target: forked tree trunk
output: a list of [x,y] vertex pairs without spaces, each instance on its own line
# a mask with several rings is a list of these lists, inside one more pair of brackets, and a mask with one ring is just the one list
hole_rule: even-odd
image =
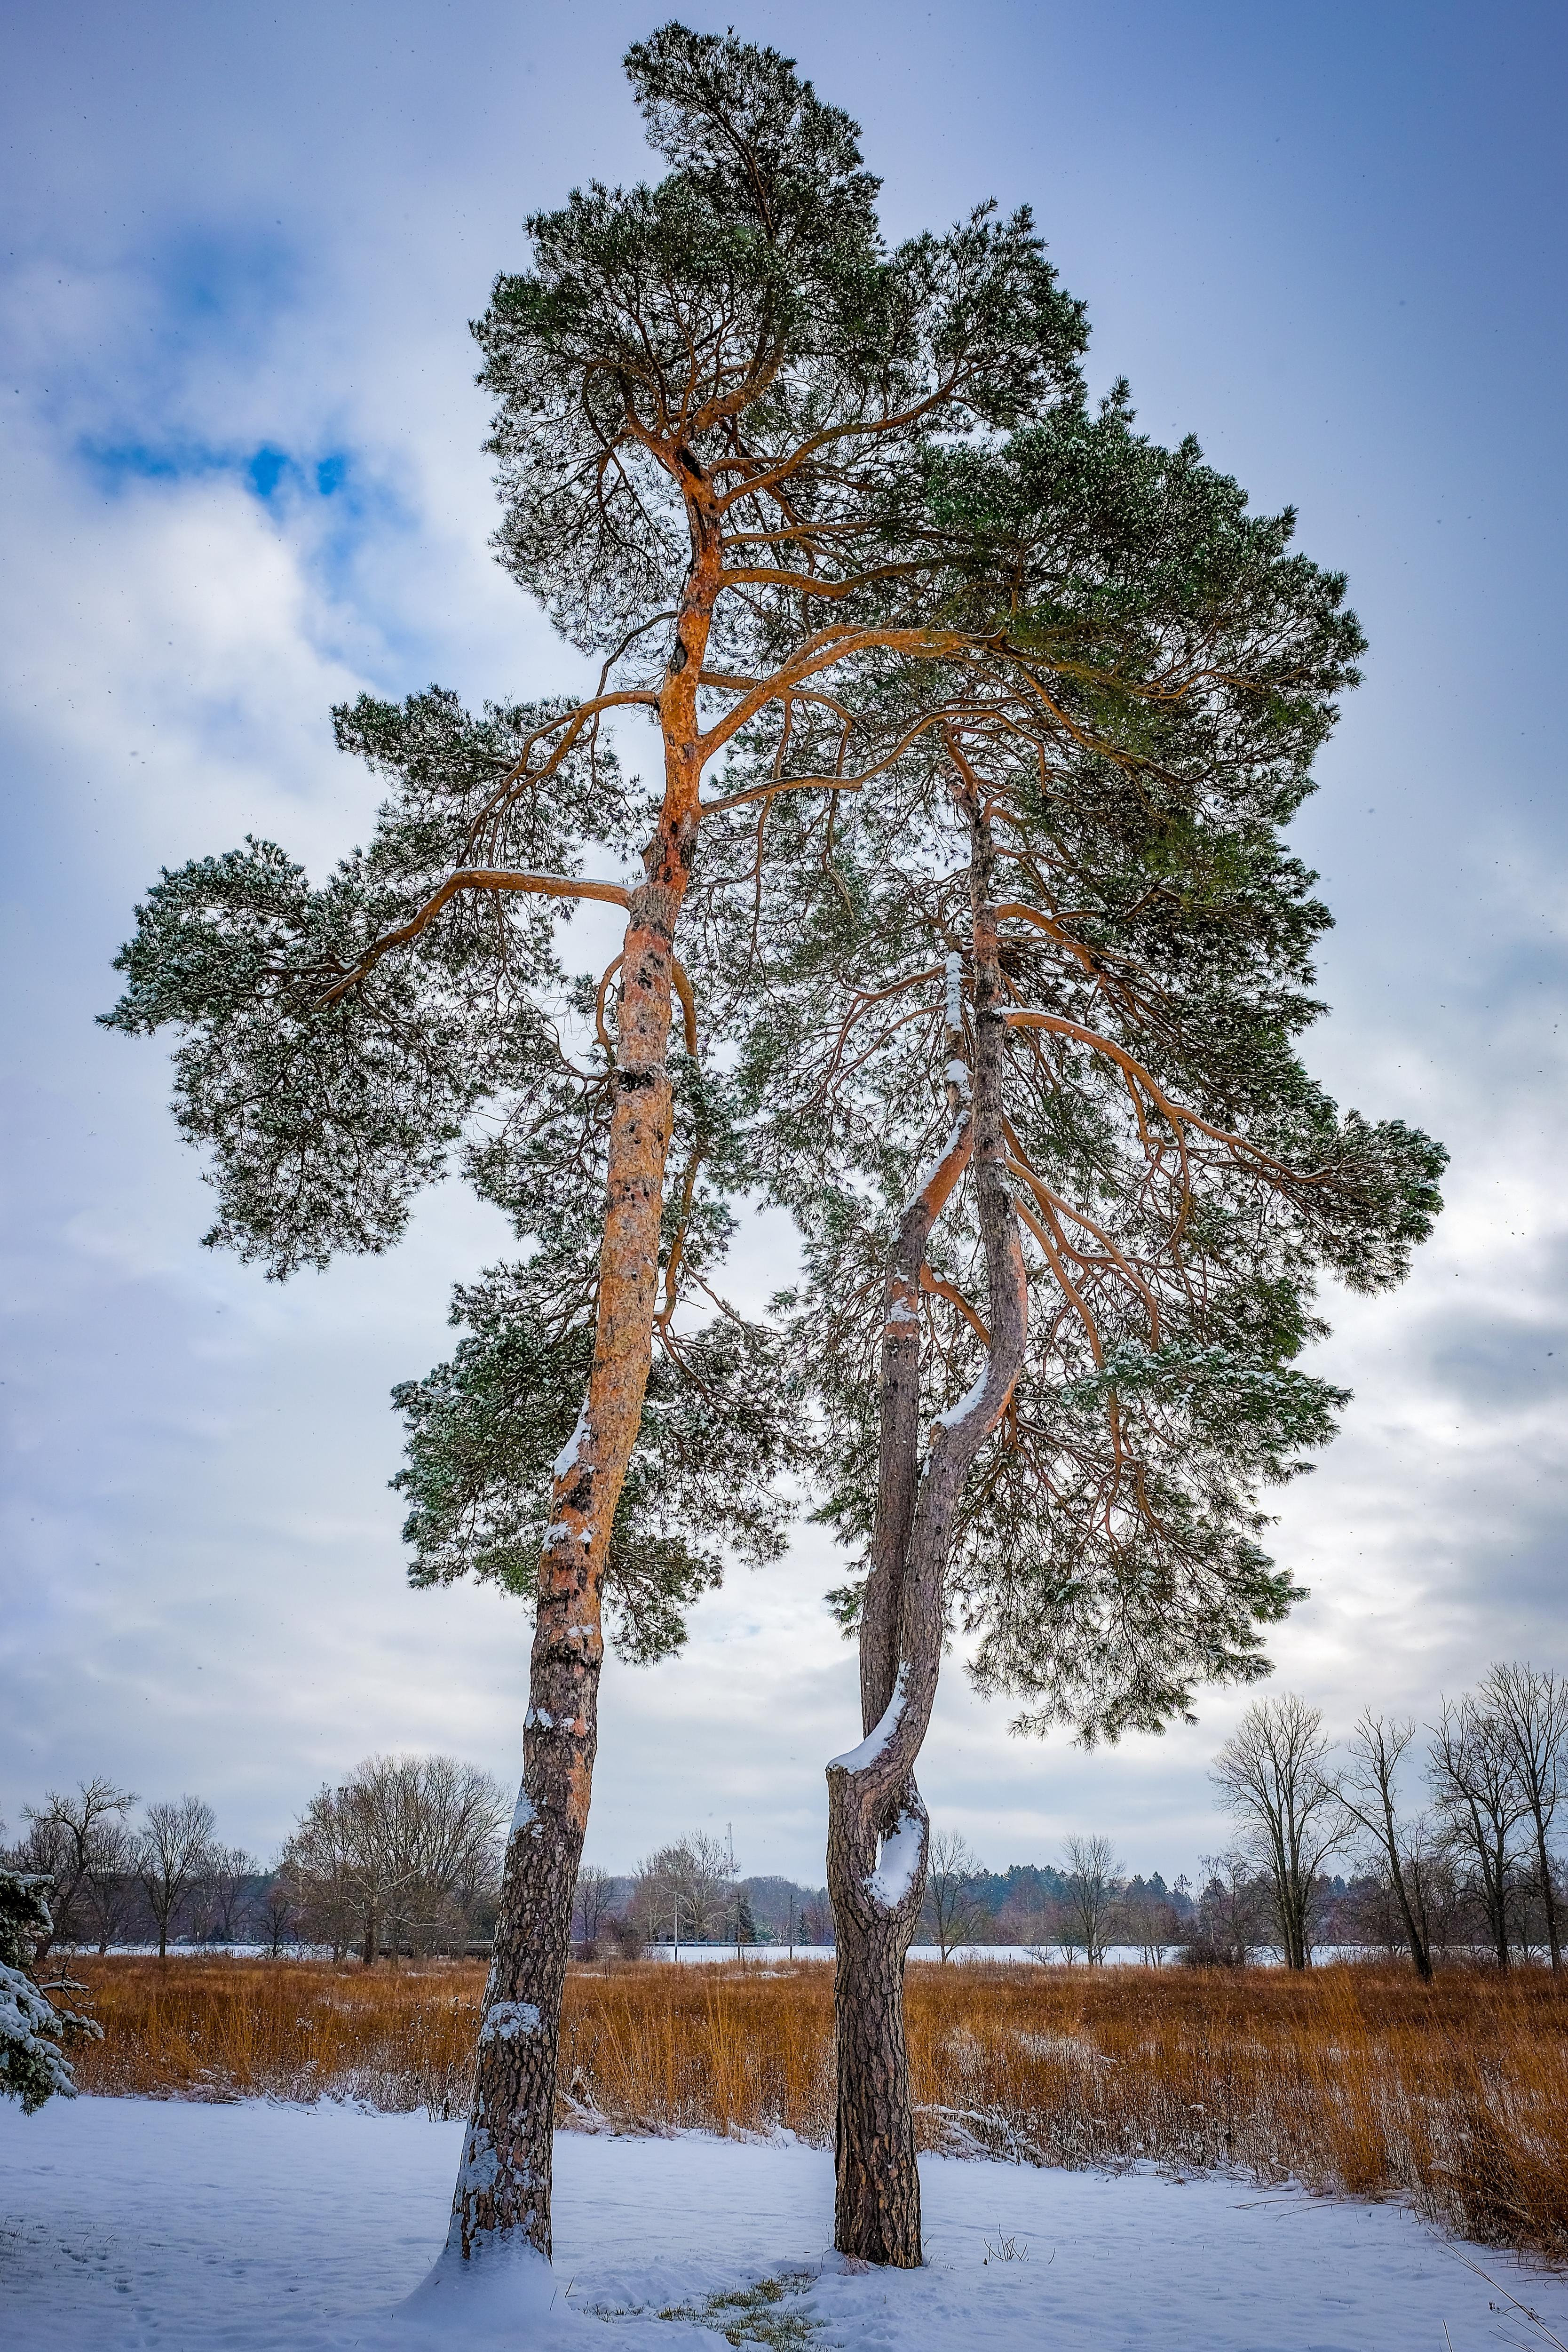
[[[971,1112],[952,1087],[953,1129],[941,1159],[903,1215],[886,1285],[880,1381],[881,1414],[878,1505],[862,1624],[862,1744],[829,1765],[828,1884],[835,1913],[836,2189],[834,2246],[841,2252],[883,2265],[917,2267],[922,2258],[920,2199],[904,2015],[904,1965],[925,1892],[929,1823],[913,1773],[934,1705],[943,1639],[943,1583],[953,1519],[970,1464],[1005,1409],[1022,1360],[1028,1302],[1017,1222],[1007,1183],[1000,1081],[1002,1013],[988,827],[975,781],[956,751],[971,830],[975,1038]],[[974,1152],[990,1309],[987,1368],[971,1398],[935,1427],[921,1473],[918,1297],[929,1232]],[[957,973],[950,962],[949,1068],[963,1056]]]
[[551,1520],[541,1558],[521,1789],[507,1846],[500,1906],[482,2018],[473,2100],[454,2203],[449,2245],[466,2256],[488,2238],[524,2237],[548,2259],[551,2250],[552,2138],[560,2008],[570,1941],[571,1907],[590,1808],[602,1654],[601,1591],[612,1524],[639,1426],[651,1360],[665,1160],[674,1120],[668,1055],[674,933],[700,824],[696,688],[719,581],[720,546],[711,514],[688,483],[695,546],[660,701],[666,782],[658,826],[644,856],[645,880],[632,895],[624,937],[594,1357],[583,1414],[556,1467]]

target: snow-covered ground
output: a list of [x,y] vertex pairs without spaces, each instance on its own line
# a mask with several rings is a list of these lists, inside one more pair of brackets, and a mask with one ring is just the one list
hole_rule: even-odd
[[420,2282],[444,2227],[461,2126],[344,2108],[81,2099],[26,2116],[0,2100],[0,2345],[27,2352],[348,2352],[348,2347],[576,2345],[716,2351],[746,2306],[708,2302],[768,2276],[793,2274],[779,2300],[752,2304],[765,2320],[810,2323],[766,2341],[895,2352],[1460,2352],[1548,2341],[1499,2292],[1504,2286],[1568,2339],[1568,2285],[1495,2253],[1474,2254],[1497,2285],[1476,2276],[1453,2248],[1397,2207],[1329,2202],[1212,2177],[1178,2184],[1147,2170],[1114,2178],[937,2158],[922,2160],[929,2265],[917,2273],[849,2273],[830,2252],[832,2173],[828,2155],[793,2144],[560,2136],[557,2142],[557,2263],[553,2284],[498,2330],[436,2296],[433,2333],[392,2323],[392,2308]]

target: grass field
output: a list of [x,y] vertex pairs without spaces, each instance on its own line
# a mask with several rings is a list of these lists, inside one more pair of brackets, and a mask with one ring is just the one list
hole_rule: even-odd
[[[1227,2167],[1330,2192],[1405,2197],[1432,2220],[1472,2238],[1568,2263],[1568,1996],[1543,1969],[1449,1969],[1426,1988],[1405,1968],[1356,1964],[1287,1972],[1059,1969],[973,1964],[912,1971],[906,1995],[912,2068],[923,2145],[1048,2165],[1116,2166],[1145,2158],[1186,2172]],[[314,1962],[109,1958],[74,1961],[106,2034],[77,2058],[82,2088],[113,2095],[350,2097],[386,2110],[463,2111],[484,1977],[476,1963],[369,1970]],[[559,2122],[565,2127],[758,2133],[782,2126],[820,2144],[832,2136],[831,1969],[645,1963],[570,1972],[563,2023]]]

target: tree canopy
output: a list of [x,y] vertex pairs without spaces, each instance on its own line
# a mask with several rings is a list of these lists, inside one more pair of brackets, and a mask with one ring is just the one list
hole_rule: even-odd
[[[854,126],[773,49],[670,24],[630,49],[624,65],[663,177],[622,188],[592,184],[530,220],[525,266],[501,273],[475,330],[492,405],[500,562],[601,670],[591,694],[465,707],[445,688],[340,708],[336,739],[386,786],[371,836],[317,884],[277,845],[257,841],[163,874],[140,907],[111,1027],[175,1031],[175,1118],[207,1156],[220,1243],[278,1276],[395,1242],[421,1190],[454,1166],[510,1217],[523,1255],[459,1288],[451,1360],[399,1390],[415,1580],[492,1577],[536,1606],[524,1756],[487,1999],[538,2033],[482,2032],[455,2240],[517,2228],[547,2252],[556,2035],[596,1745],[602,1614],[630,1656],[666,1654],[725,1550],[771,1557],[814,1391],[828,1517],[863,1549],[894,1455],[924,1563],[909,1590],[978,1634],[978,1679],[1092,1738],[1185,1712],[1202,1677],[1249,1677],[1295,1588],[1262,1550],[1259,1490],[1298,1471],[1343,1400],[1301,1367],[1324,1273],[1367,1289],[1396,1281],[1437,1207],[1441,1149],[1402,1125],[1337,1111],[1300,1058],[1324,912],[1286,836],[1363,647],[1341,578],[1294,551],[1291,515],[1260,516],[1191,442],[1167,451],[1137,432],[1125,387],[1092,405],[1080,371],[1087,331],[1025,208],[889,243]],[[719,1286],[741,1197],[762,1190],[800,1216],[807,1273],[782,1337],[737,1314]],[[564,927],[583,900],[624,910],[622,949],[598,975],[568,970]],[[896,1286],[919,1337],[895,1432],[878,1428]],[[646,790],[625,772],[612,734],[640,720],[655,730],[661,773]]]

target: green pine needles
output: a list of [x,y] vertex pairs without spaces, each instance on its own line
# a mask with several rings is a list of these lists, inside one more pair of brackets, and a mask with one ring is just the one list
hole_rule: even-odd
[[[664,176],[627,189],[591,185],[531,221],[528,266],[499,277],[476,332],[493,403],[501,562],[603,670],[593,696],[466,710],[444,689],[337,710],[337,740],[387,785],[371,838],[317,885],[276,845],[257,841],[162,876],[139,910],[112,1027],[175,1031],[175,1118],[207,1157],[220,1243],[277,1276],[396,1243],[419,1190],[454,1168],[510,1215],[524,1255],[456,1291],[452,1359],[398,1389],[413,1580],[476,1574],[529,1598],[597,1349],[615,1105],[645,1074],[625,1068],[618,1016],[626,971],[570,977],[561,938],[578,898],[643,908],[638,866],[681,873],[673,1123],[646,1333],[642,1428],[625,1461],[602,1572],[614,1637],[631,1657],[666,1654],[724,1557],[776,1558],[800,1475],[853,1551],[873,1523],[883,1284],[895,1214],[962,1097],[968,1005],[968,848],[954,791],[977,790],[998,844],[1009,1171],[1031,1271],[1028,1362],[961,1502],[947,1589],[982,1687],[1015,1694],[1024,1726],[1066,1721],[1091,1738],[1187,1714],[1201,1681],[1250,1678],[1298,1587],[1263,1549],[1262,1493],[1306,1467],[1347,1400],[1303,1369],[1325,1275],[1368,1291],[1398,1282],[1437,1209],[1442,1149],[1404,1125],[1339,1112],[1308,1074],[1298,1043],[1319,1012],[1312,956],[1329,918],[1287,835],[1364,646],[1341,578],[1294,550],[1292,515],[1260,516],[1190,441],[1166,450],[1138,432],[1125,386],[1092,405],[1079,370],[1088,331],[1025,210],[887,245],[855,128],[773,50],[669,24],[629,51],[625,67]],[[972,1187],[955,1195],[931,1240],[921,1359],[933,1414],[970,1386],[981,1359],[985,1287]],[[735,1313],[720,1286],[742,1201],[766,1192],[797,1215],[805,1276],[771,1328]],[[628,717],[664,730],[664,801],[627,782],[608,730]],[[705,581],[698,675],[685,667],[697,579]]]

